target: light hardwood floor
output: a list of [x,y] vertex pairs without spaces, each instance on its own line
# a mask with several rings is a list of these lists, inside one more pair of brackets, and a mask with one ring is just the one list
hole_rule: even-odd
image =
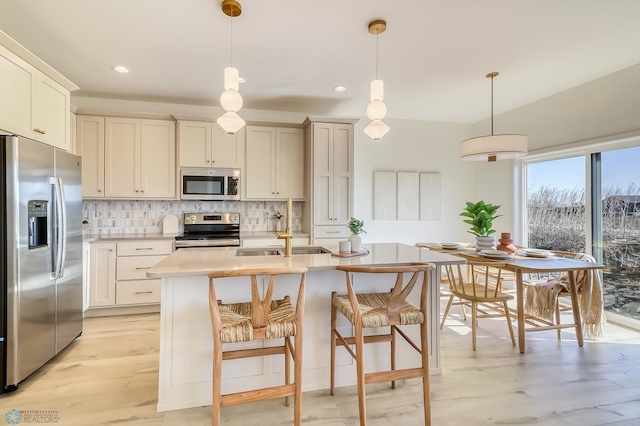
[[[558,342],[553,332],[527,334],[527,353],[523,356],[511,345],[504,325],[498,320],[481,321],[478,330],[478,351],[472,352],[469,325],[457,320],[454,312],[452,319],[448,319],[442,337],[444,374],[432,377],[433,425],[559,425],[640,425],[640,333],[607,325],[605,341],[587,341],[581,349],[569,333],[565,333],[565,340]],[[137,315],[86,319],[82,337],[20,385],[18,391],[0,397],[0,425],[9,409],[57,411],[59,425],[98,425],[121,424],[166,425],[209,425],[210,406],[164,413],[156,413],[158,360],[159,318],[157,314]],[[408,381],[392,391],[386,384],[368,385],[368,420],[370,425],[422,425],[421,390],[419,381]],[[329,396],[327,390],[303,394],[303,423],[311,425],[358,425],[356,387],[337,389],[336,396]],[[292,424],[293,411],[277,400],[223,408],[223,422],[228,425],[261,426]]]

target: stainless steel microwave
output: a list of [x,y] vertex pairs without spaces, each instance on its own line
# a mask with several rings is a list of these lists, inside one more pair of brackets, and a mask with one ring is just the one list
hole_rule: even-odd
[[230,169],[210,169],[206,168],[198,169],[194,168],[192,169],[181,169],[180,173],[181,185],[181,194],[180,198],[183,200],[240,200],[240,170]]

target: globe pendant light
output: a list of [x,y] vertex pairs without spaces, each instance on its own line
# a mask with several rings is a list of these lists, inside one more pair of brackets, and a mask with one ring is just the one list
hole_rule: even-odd
[[383,20],[375,20],[370,23],[368,27],[369,33],[376,35],[376,79],[371,82],[370,87],[370,103],[367,108],[367,116],[372,120],[363,131],[374,140],[379,140],[389,131],[389,127],[382,120],[385,116],[387,112],[387,108],[383,101],[384,89],[384,85],[382,80],[378,79],[378,35],[386,30],[386,22]]
[[[220,101],[222,108],[227,112],[220,117],[216,121],[220,127],[230,134],[235,134],[245,126],[245,122],[237,113],[241,108],[243,104],[243,99],[239,92],[239,73],[236,67],[231,66],[224,69],[224,86],[225,90],[220,97]],[[231,62],[233,62],[232,38],[233,34],[232,27],[233,18],[240,15],[242,10],[240,3],[235,0],[224,0],[222,3],[222,10],[227,16],[231,17]]]
[[514,158],[521,157],[527,154],[528,142],[528,136],[517,134],[506,134],[494,135],[493,130],[493,81],[494,77],[498,76],[499,72],[493,72],[486,75],[487,78],[491,78],[491,135],[478,137],[465,140],[461,143],[461,159],[469,161],[485,161],[494,162],[498,160],[510,159]]

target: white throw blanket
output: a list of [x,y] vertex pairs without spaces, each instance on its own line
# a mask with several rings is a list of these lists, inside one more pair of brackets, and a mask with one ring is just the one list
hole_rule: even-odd
[[[580,309],[582,321],[583,334],[586,339],[598,339],[603,337],[603,328],[605,323],[602,284],[597,270],[584,270],[576,272],[575,278],[580,300]],[[569,279],[566,273],[562,274],[545,282],[530,282],[525,284],[525,313],[552,321],[553,321],[559,294],[564,291],[569,292]],[[590,255],[579,252],[574,259],[595,263],[595,259]]]

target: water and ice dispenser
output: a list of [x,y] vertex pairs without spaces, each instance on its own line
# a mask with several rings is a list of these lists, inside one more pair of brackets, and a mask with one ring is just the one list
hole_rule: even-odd
[[44,200],[28,200],[28,249],[30,250],[48,246],[48,201]]

